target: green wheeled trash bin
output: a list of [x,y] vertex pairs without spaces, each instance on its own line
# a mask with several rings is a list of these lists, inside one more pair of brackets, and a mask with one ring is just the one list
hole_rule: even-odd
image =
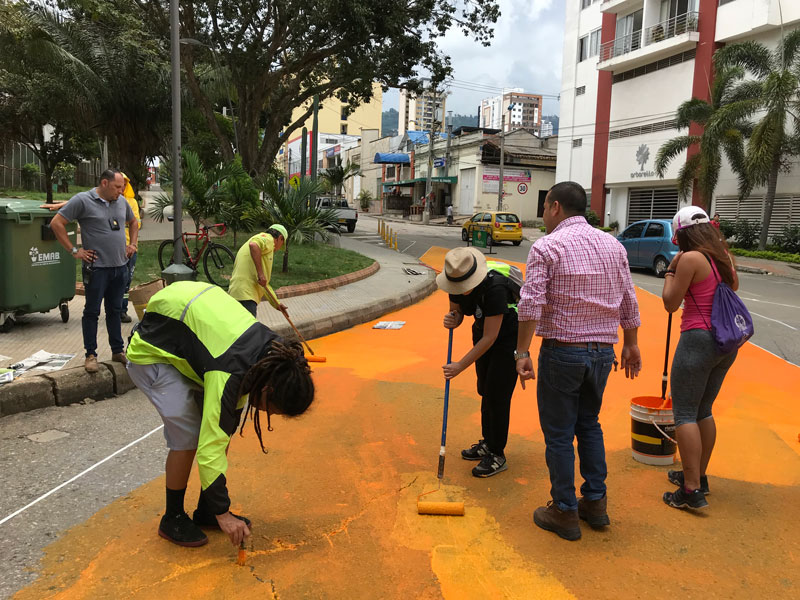
[[[6,332],[13,328],[15,317],[27,313],[46,312],[58,307],[63,322],[67,322],[69,315],[68,302],[75,296],[76,260],[57,240],[48,224],[56,213],[39,207],[41,203],[37,201],[0,198],[0,332]],[[67,231],[72,241],[76,240],[76,225],[68,224]]]

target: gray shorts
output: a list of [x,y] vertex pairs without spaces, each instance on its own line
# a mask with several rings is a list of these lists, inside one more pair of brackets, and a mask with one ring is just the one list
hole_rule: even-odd
[[671,367],[670,384],[675,422],[676,426],[695,422],[711,417],[713,404],[719,392],[727,372],[735,360],[738,350],[728,354],[720,354],[711,331],[701,329],[692,329],[681,333]]
[[189,450],[197,448],[202,416],[201,406],[202,398],[202,389],[180,373],[174,366],[163,363],[141,365],[129,362],[127,368],[132,381],[149,399],[160,415],[164,424],[164,436],[170,450]]

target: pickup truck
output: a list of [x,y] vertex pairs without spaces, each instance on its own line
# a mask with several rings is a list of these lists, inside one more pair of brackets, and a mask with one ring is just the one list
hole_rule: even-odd
[[348,206],[346,198],[324,197],[317,198],[317,207],[324,209],[331,209],[335,211],[338,221],[339,227],[346,226],[348,233],[353,233],[355,229],[358,216],[357,210]]

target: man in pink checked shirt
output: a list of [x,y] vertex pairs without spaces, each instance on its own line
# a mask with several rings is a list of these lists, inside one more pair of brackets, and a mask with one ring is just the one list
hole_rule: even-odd
[[[540,421],[546,444],[546,460],[550,476],[552,501],[534,511],[533,520],[536,525],[569,540],[581,539],[579,517],[596,529],[609,525],[605,480],[607,475],[603,434],[598,418],[608,377],[616,362],[613,344],[618,343],[618,327],[622,326],[624,333],[621,363],[627,377],[635,378],[642,367],[637,338],[640,319],[625,248],[613,237],[589,225],[584,216],[588,203],[584,189],[574,182],[562,182],[552,187],[545,201],[543,218],[547,234],[532,246],[527,262],[526,279],[518,306],[519,330],[515,359],[522,386],[535,375],[529,349],[534,333],[543,338],[538,365],[537,397]],[[581,473],[584,479],[579,501],[575,494],[573,440],[577,436]]]

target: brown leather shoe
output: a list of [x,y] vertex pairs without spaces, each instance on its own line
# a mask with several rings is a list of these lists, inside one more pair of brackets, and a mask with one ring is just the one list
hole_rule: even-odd
[[578,499],[578,514],[580,518],[586,521],[592,528],[601,528],[610,525],[610,520],[607,513],[607,495],[602,498],[593,501],[582,498]]
[[115,353],[113,354],[112,355],[112,361],[118,362],[124,364],[122,365],[126,365],[128,361],[127,362],[126,354],[124,353]]
[[534,523],[539,527],[548,531],[554,532],[562,538],[572,541],[581,539],[581,533],[578,514],[578,510],[568,511],[563,511],[557,507],[553,501],[549,501],[546,506],[537,508],[533,515]]
[[96,355],[90,355],[85,358],[85,369],[87,373],[95,373],[99,371],[99,367]]

